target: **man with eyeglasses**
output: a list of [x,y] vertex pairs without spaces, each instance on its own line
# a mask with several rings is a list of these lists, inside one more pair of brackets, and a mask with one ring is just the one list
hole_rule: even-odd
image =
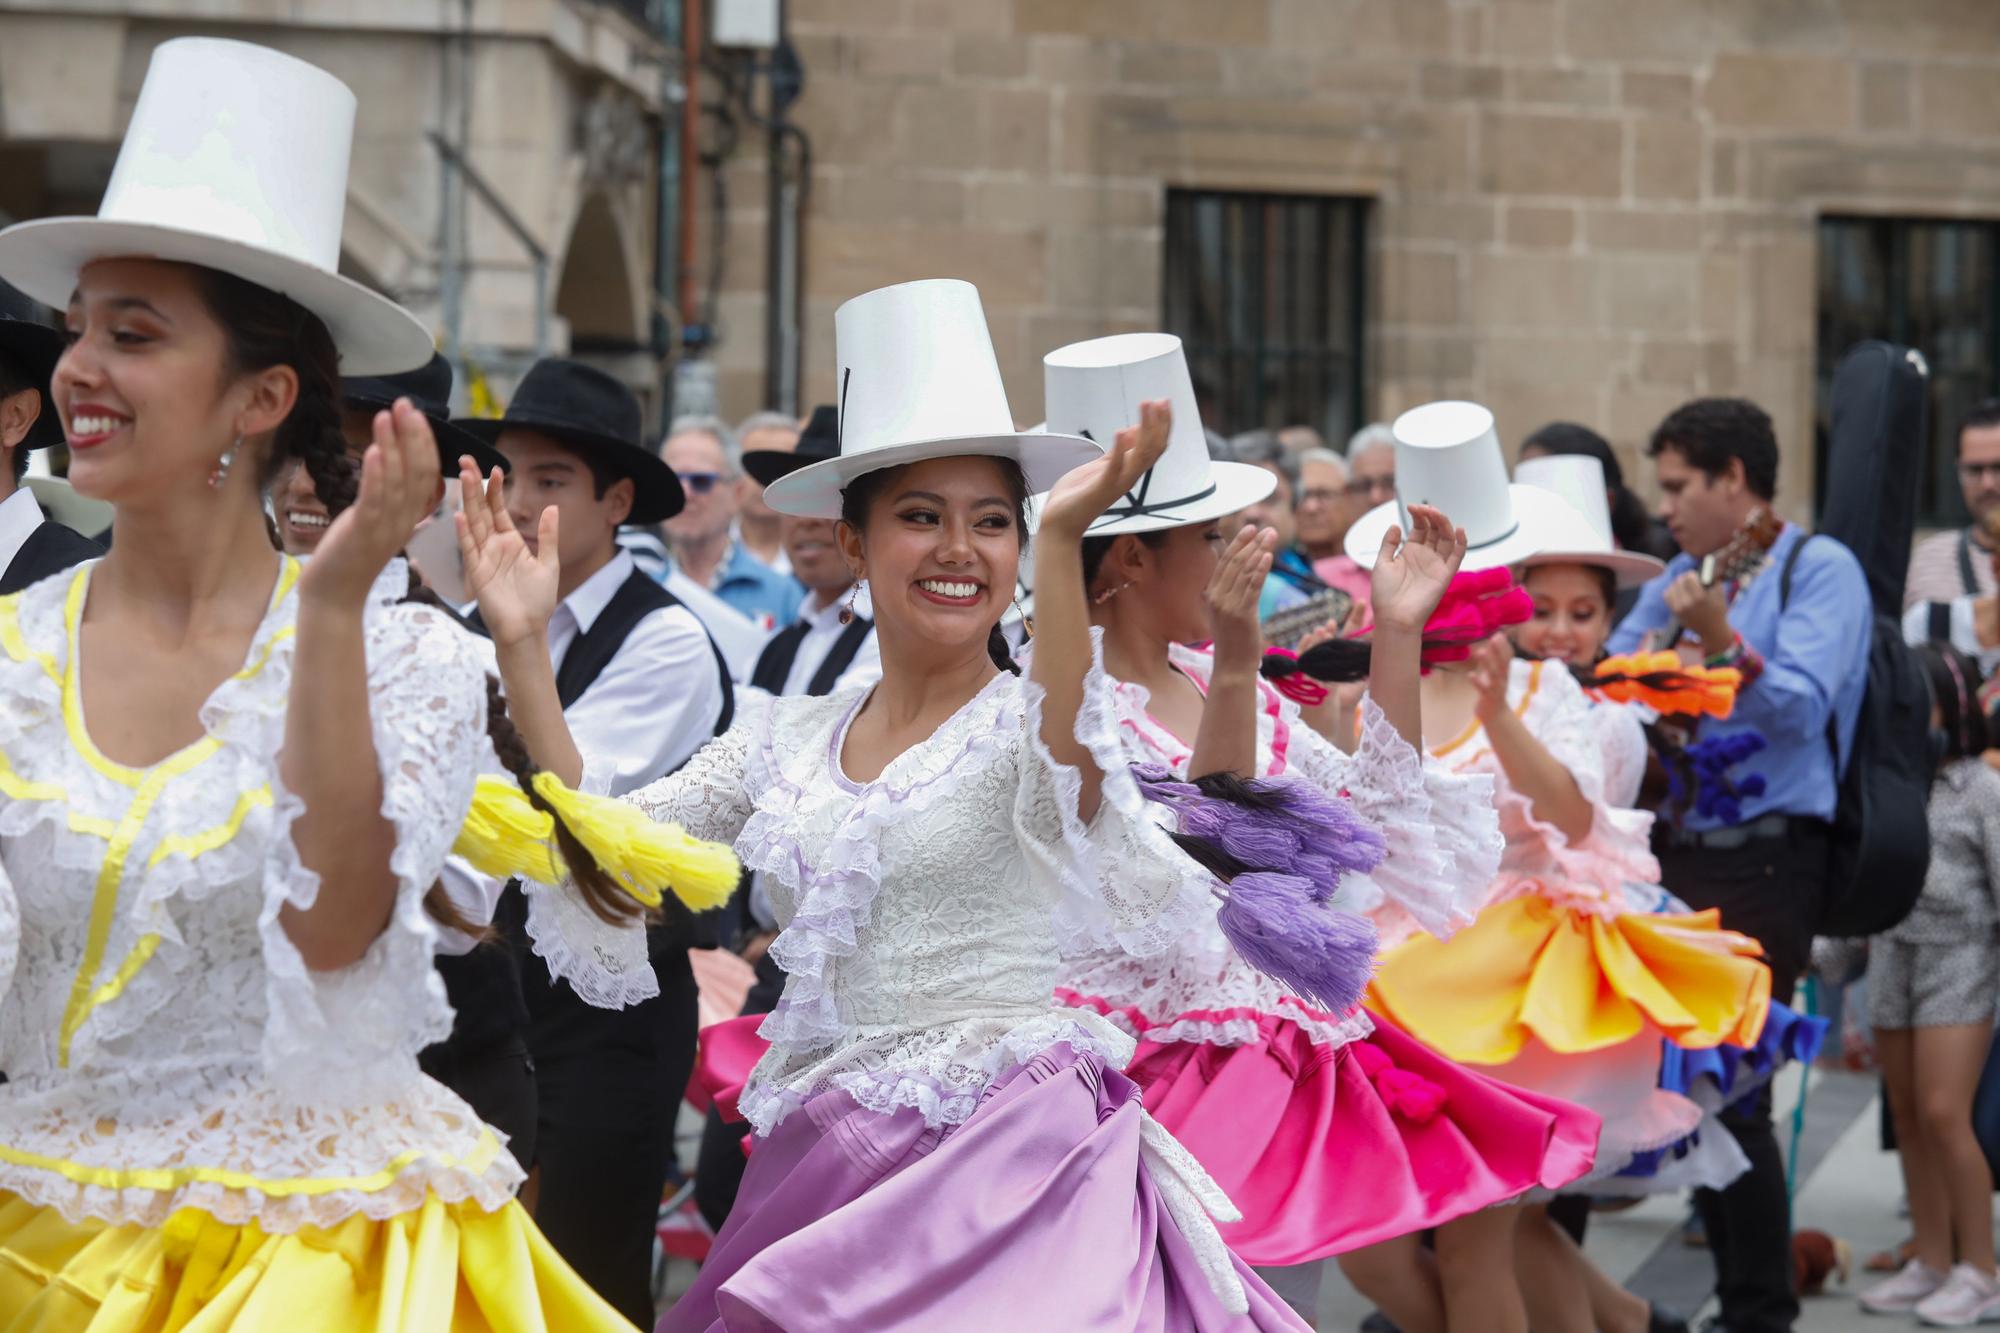
[[740,455],[734,434],[726,424],[712,417],[687,417],[673,422],[662,449],[662,457],[677,477],[686,496],[686,507],[663,526],[678,571],[766,630],[793,622],[806,592],[796,579],[772,569],[749,551],[734,532],[739,500]]
[[1964,501],[1973,521],[1966,527],[1932,535],[1916,545],[1909,566],[1905,590],[1905,608],[1920,602],[1950,602],[1963,597],[1992,597],[2000,588],[1995,569],[1996,549],[1985,525],[2000,519],[2000,398],[1989,398],[1974,406],[1961,421],[1957,434],[1957,471]]

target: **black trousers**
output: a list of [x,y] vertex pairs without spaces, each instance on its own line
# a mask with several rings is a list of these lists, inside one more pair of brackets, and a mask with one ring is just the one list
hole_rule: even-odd
[[[695,1175],[695,1199],[700,1212],[711,1228],[720,1231],[732,1208],[748,1163],[741,1146],[747,1127],[743,1122],[726,1122],[716,1108],[710,1107],[701,1142]],[[756,980],[747,994],[741,1014],[771,1013],[782,993],[785,978],[781,969],[766,955],[756,964]]]
[[530,997],[530,1008],[540,1010],[530,1032],[543,1102],[538,1133],[539,1192],[535,1221],[563,1258],[601,1295],[639,1328],[651,1328],[655,1318],[651,1292],[652,1256],[659,1206],[673,1168],[675,1120],[693,1067],[697,1026],[697,991],[684,949],[654,955],[662,995],[622,1011],[591,1010],[562,984]]
[[[1807,961],[1824,894],[1827,851],[1826,825],[1795,818],[1784,835],[1760,839],[1735,848],[1674,847],[1660,828],[1654,841],[1665,887],[1696,909],[1718,908],[1724,927],[1753,937],[1763,944],[1772,973],[1772,998],[1788,1002]],[[1721,1323],[1732,1333],[1790,1333],[1799,1314],[1790,1249],[1790,1220],[1784,1161],[1772,1124],[1768,1086],[1753,1101],[1727,1109],[1720,1117],[1749,1158],[1750,1169],[1722,1191],[1700,1190],[1694,1195],[1716,1267]]]
[[539,1101],[535,1066],[523,1034],[514,1031],[474,1051],[460,1051],[450,1043],[439,1043],[420,1052],[419,1063],[424,1072],[464,1099],[485,1123],[506,1135],[508,1149],[525,1169],[536,1161]]

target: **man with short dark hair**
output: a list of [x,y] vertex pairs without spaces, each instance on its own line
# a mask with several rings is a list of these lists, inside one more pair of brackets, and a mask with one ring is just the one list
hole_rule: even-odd
[[[1656,635],[1688,660],[1740,669],[1743,681],[1730,719],[1700,721],[1698,740],[1755,731],[1769,747],[1741,767],[1764,778],[1762,793],[1742,796],[1736,821],[1694,810],[1660,816],[1652,832],[1664,887],[1697,909],[1719,908],[1723,925],[1760,941],[1771,967],[1773,999],[1788,1000],[1807,958],[1825,887],[1829,825],[1865,687],[1872,612],[1866,581],[1855,555],[1831,538],[1812,541],[1796,525],[1771,523],[1779,453],[1770,417],[1747,400],[1709,398],[1686,403],[1661,422],[1648,445],[1663,496],[1660,512],[1683,551],[1645,589],[1606,646],[1611,653],[1631,652]],[[1771,1127],[1769,1090],[1721,1113],[1752,1165],[1726,1190],[1696,1192],[1716,1268],[1722,1327],[1733,1333],[1788,1333],[1800,1311],[1793,1285],[1785,1164]],[[1705,556],[1732,554],[1730,575],[1706,586],[1697,572]],[[1790,595],[1782,593],[1790,561]]]
[[64,432],[50,393],[50,377],[63,349],[63,336],[41,317],[41,309],[12,289],[0,283],[0,595],[11,593],[102,553],[97,543],[44,515],[36,499],[24,484],[30,451],[61,442]]
[[1908,568],[1904,597],[1905,608],[1920,602],[1949,602],[1962,596],[1993,596],[2000,588],[1995,569],[1996,547],[1985,525],[2000,517],[2000,398],[1989,398],[1975,405],[1961,420],[1955,436],[1957,473],[1964,502],[1973,520],[1965,527],[1935,534],[1916,544]]

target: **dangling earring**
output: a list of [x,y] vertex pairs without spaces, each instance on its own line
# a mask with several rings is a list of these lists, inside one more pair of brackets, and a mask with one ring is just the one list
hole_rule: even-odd
[[229,448],[222,455],[208,477],[208,486],[213,490],[219,490],[223,487],[233,463],[236,452],[243,440],[238,436]]
[[1129,580],[1096,595],[1092,600],[1093,605],[1101,606],[1107,603],[1120,593],[1134,584]]
[[1013,600],[1013,606],[1021,621],[1025,640],[1032,641],[1035,636],[1032,618],[1028,614],[1022,607],[1018,598]]
[[855,604],[860,584],[858,580],[850,588],[848,596],[837,617],[838,623],[844,626],[852,623],[855,618]]

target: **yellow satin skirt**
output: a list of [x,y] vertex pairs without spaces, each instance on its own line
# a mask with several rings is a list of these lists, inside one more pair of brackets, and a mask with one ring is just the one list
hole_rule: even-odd
[[631,1325],[592,1291],[557,1254],[517,1202],[495,1212],[429,1197],[421,1208],[380,1222],[356,1215],[330,1228],[269,1235],[253,1224],[232,1227],[190,1208],[159,1228],[66,1221],[59,1213],[0,1191],[0,1331],[7,1333],[267,1333],[566,1333],[631,1332]]
[[1472,924],[1445,941],[1419,934],[1381,956],[1370,999],[1400,1027],[1454,1061],[1476,1065],[1504,1065],[1518,1057],[1531,1034],[1557,1054],[1579,1054],[1608,1048],[1637,1037],[1649,1021],[1675,1044],[1693,1049],[1755,1042],[1770,1004],[1770,974],[1755,940],[1720,928],[1716,910],[1677,915],[1627,914],[1607,919],[1529,893],[1486,908]]

